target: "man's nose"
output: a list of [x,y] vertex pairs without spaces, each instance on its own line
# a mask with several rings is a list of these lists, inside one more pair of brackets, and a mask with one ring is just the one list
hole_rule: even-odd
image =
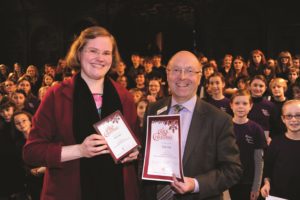
[[186,74],[184,69],[181,69],[180,74],[180,78],[183,79],[186,77]]

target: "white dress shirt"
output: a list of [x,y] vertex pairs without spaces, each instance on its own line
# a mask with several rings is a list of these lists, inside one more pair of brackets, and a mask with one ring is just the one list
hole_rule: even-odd
[[[184,108],[179,112],[181,120],[180,122],[181,128],[181,149],[182,149],[181,153],[182,153],[181,157],[183,158],[186,142],[190,126],[193,114],[197,99],[197,97],[196,95],[187,101],[183,103],[178,103],[172,96],[171,105],[171,109],[169,110],[169,114],[175,114],[176,112],[174,108],[175,105],[179,104],[183,106]],[[197,180],[195,179],[194,178],[195,186],[193,193],[194,192],[199,192],[199,184]]]

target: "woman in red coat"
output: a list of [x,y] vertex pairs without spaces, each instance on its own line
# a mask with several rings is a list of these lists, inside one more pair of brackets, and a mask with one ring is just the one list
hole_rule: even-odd
[[119,55],[115,39],[107,30],[101,27],[91,27],[84,30],[72,45],[67,56],[68,67],[81,67],[81,71],[70,80],[65,81],[49,90],[46,95],[33,119],[33,126],[28,141],[24,148],[24,159],[28,164],[48,167],[45,174],[41,200],[98,200],[103,199],[126,200],[133,200],[138,199],[137,179],[134,165],[139,153],[136,149],[123,159],[121,164],[115,164],[109,153],[106,141],[101,135],[95,133],[93,124],[119,109],[132,129],[136,125],[136,111],[134,102],[130,94],[107,76],[107,72],[119,62]]

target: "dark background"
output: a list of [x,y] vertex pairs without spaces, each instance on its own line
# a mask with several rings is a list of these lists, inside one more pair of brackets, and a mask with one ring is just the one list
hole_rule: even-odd
[[106,27],[116,37],[122,58],[127,62],[132,52],[137,51],[143,54],[148,54],[157,50],[156,39],[159,32],[162,37],[162,52],[165,62],[176,51],[183,49],[203,52],[209,58],[221,59],[225,53],[238,54],[248,58],[250,51],[257,48],[263,50],[267,57],[277,58],[279,51],[289,50],[293,55],[299,54],[300,40],[300,14],[297,0],[268,1],[264,0],[155,0],[82,0],[78,2],[74,1],[52,0],[0,0],[0,22],[1,26],[0,37],[1,50],[0,57],[0,62],[10,66],[15,62],[19,62],[24,66],[34,64],[40,68],[46,63],[56,63],[59,57],[64,57],[71,43],[78,33],[84,28],[91,25],[100,25]]

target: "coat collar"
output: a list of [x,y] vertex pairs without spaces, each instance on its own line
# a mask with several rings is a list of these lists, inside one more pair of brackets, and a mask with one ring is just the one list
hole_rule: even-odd
[[171,97],[166,97],[168,98],[165,98],[159,107],[156,112],[157,115],[167,115],[169,112],[171,105]]

